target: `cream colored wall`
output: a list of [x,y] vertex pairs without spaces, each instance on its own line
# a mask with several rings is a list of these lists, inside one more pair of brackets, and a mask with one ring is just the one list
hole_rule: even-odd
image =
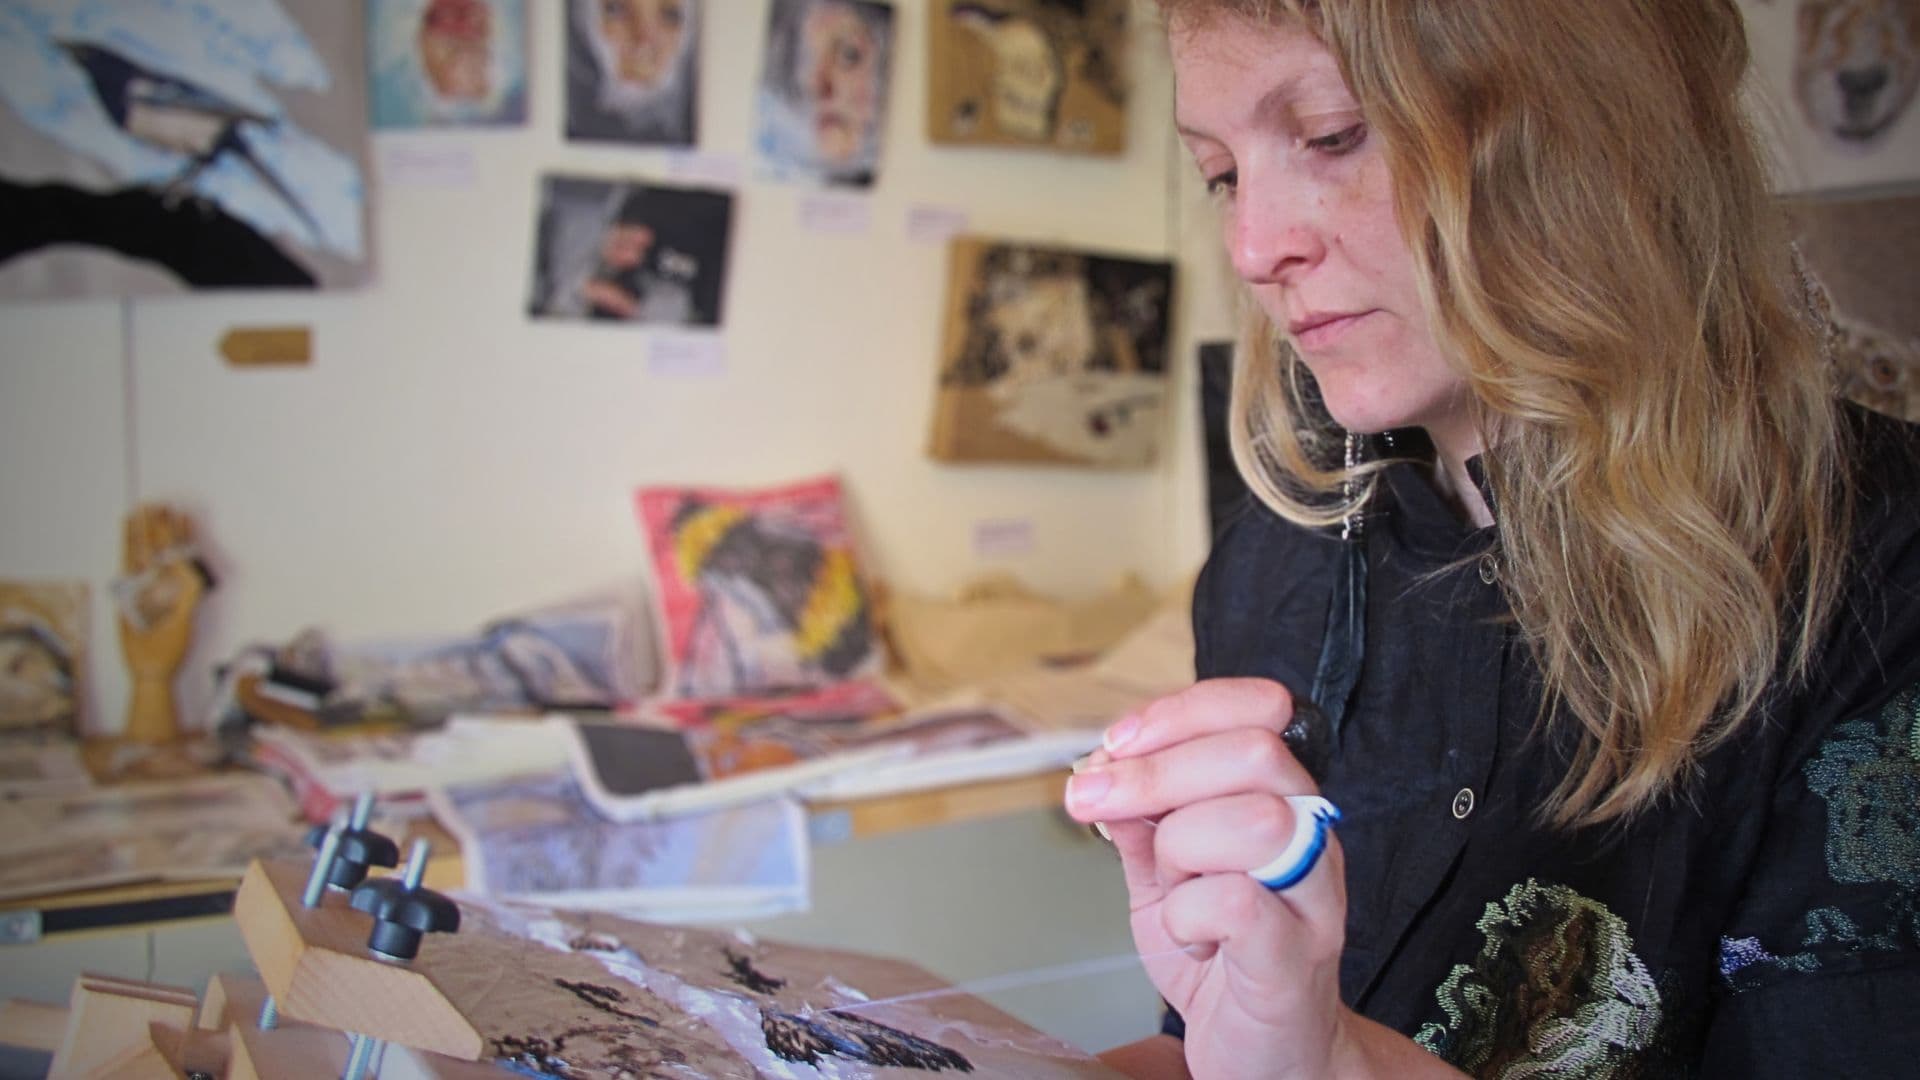
[[[1046,591],[1087,594],[1131,571],[1168,583],[1198,566],[1204,528],[1187,333],[1178,341],[1172,451],[1157,469],[1118,474],[1065,468],[936,465],[924,456],[944,281],[944,249],[909,238],[905,218],[917,204],[961,209],[975,232],[1157,257],[1174,248],[1168,188],[1185,169],[1169,126],[1170,77],[1151,8],[1139,7],[1129,151],[1117,161],[1011,150],[932,148],[924,137],[926,4],[896,3],[901,47],[883,169],[865,235],[829,235],[803,229],[798,215],[811,190],[756,180],[747,145],[766,9],[764,0],[710,0],[703,54],[700,165],[740,168],[721,378],[674,377],[650,371],[648,330],[529,320],[524,314],[538,177],[549,171],[669,180],[676,158],[664,151],[566,143],[561,136],[560,13],[553,0],[535,6],[533,122],[522,131],[376,135],[375,284],[356,293],[217,295],[0,307],[0,578],[85,579],[95,586],[94,729],[118,727],[127,692],[104,590],[117,562],[117,520],[132,498],[178,500],[203,522],[224,580],[207,608],[181,696],[190,716],[209,699],[210,665],[249,641],[282,639],[311,624],[351,641],[464,632],[491,617],[641,572],[643,552],[629,503],[635,485],[659,482],[762,485],[834,469],[845,475],[874,571],[900,587],[940,591],[986,569],[1007,569]],[[218,358],[217,342],[234,325],[310,324],[317,354],[309,369],[237,372]],[[399,186],[378,164],[398,152],[472,156],[470,188]],[[1005,519],[1031,524],[1030,551],[984,558],[971,545],[975,523]]]

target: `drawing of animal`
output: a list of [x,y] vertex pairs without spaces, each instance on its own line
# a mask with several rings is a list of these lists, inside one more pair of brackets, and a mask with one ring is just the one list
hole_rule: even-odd
[[1905,112],[1920,85],[1920,0],[1802,0],[1799,6],[1794,83],[1796,97],[1807,120],[1815,129],[1852,144],[1878,139]]
[[982,3],[963,2],[950,9],[952,21],[983,38],[995,59],[991,95],[996,123],[1003,132],[1019,138],[1038,141],[1052,137],[1060,95],[1066,80],[1065,67],[1056,44],[1037,22],[1015,13],[997,10]]

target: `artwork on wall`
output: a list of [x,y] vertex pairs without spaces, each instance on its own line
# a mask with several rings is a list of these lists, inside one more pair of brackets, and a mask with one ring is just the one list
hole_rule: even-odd
[[695,142],[700,0],[565,0],[567,24],[566,69],[566,133],[570,139],[661,145],[690,145]]
[[1038,146],[1077,152],[1117,153],[1125,149],[1127,88],[1124,63],[1128,37],[1128,0],[935,0],[930,15],[929,135],[933,142]]
[[80,721],[87,641],[89,590],[85,583],[33,583],[0,581],[0,732],[36,731],[78,734]]
[[1063,463],[1104,466],[1144,466],[1154,461],[1164,426],[1173,266],[1168,262],[1120,257],[963,236],[952,241],[942,360],[930,451],[934,457],[946,461]]
[[872,622],[870,598],[860,573],[840,484],[831,476],[760,490],[658,487],[639,490],[635,499],[652,566],[668,669],[661,694],[667,697],[734,697],[806,689],[877,674],[884,658]]
[[372,124],[377,129],[403,129],[423,127],[517,125],[527,121],[527,14],[524,0],[368,0],[368,43]]
[[367,119],[363,16],[356,6],[321,0],[3,0],[0,13],[0,214],[10,225],[0,246],[0,297],[120,296],[205,288],[350,286],[367,277],[365,156]]
[[1754,88],[1762,129],[1774,136],[1780,158],[1777,183],[1782,191],[1828,190],[1920,180],[1920,108],[1915,101],[1920,85],[1920,0],[1741,0],[1754,58]]
[[1839,200],[1794,200],[1787,204],[1797,243],[1808,268],[1825,293],[1834,328],[1832,343],[1840,393],[1875,410],[1920,423],[1920,311],[1914,303],[1920,280],[1912,255],[1920,248],[1920,195]]
[[690,326],[716,326],[722,322],[726,273],[733,212],[733,196],[723,191],[578,177],[550,176],[544,179],[537,225],[530,313],[542,317]]
[[756,146],[761,160],[775,175],[795,175],[864,188],[874,184],[887,112],[894,47],[894,8],[874,0],[773,0],[770,11],[768,43],[758,92]]

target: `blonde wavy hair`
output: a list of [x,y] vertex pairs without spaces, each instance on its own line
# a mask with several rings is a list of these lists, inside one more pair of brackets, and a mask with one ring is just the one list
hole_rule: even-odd
[[[1471,388],[1496,507],[1504,591],[1543,673],[1552,722],[1577,724],[1577,754],[1541,813],[1561,827],[1625,820],[1680,790],[1702,756],[1740,727],[1782,671],[1802,677],[1838,600],[1851,512],[1844,433],[1820,341],[1738,91],[1749,57],[1744,25],[1732,0],[1160,0],[1175,35],[1222,15],[1302,24],[1330,49],[1388,160],[1399,215],[1436,337]],[[1366,502],[1378,466],[1334,467],[1301,401],[1298,359],[1256,311],[1245,328],[1230,409],[1234,456],[1252,488],[1279,515],[1306,525],[1330,524]]]

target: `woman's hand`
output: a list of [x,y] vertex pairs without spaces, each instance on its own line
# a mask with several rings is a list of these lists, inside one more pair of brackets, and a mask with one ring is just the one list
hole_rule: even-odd
[[1361,1044],[1381,1033],[1343,1007],[1337,985],[1346,911],[1342,851],[1333,837],[1319,863],[1301,882],[1277,893],[1248,875],[1282,851],[1295,827],[1286,796],[1317,794],[1317,787],[1280,738],[1294,713],[1287,689],[1268,680],[1226,679],[1205,682],[1152,703],[1109,728],[1105,747],[1068,783],[1067,808],[1076,820],[1105,823],[1123,862],[1134,940],[1154,985],[1187,1022],[1186,1061],[1195,1077],[1326,1077],[1365,1071]]

